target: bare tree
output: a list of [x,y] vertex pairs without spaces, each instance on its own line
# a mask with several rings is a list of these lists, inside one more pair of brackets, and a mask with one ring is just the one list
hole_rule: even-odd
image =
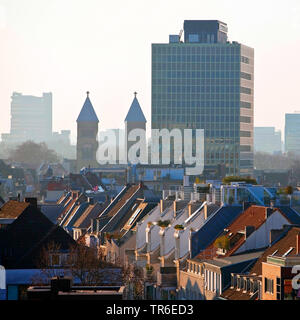
[[103,271],[104,268],[110,266],[109,264],[104,261],[103,255],[102,251],[95,248],[91,248],[81,244],[71,247],[68,262],[68,269],[73,277],[78,279],[82,285],[102,285],[105,274]]
[[125,286],[125,298],[129,300],[140,300],[144,299],[145,284],[145,280],[144,273],[143,269],[139,267],[134,264],[131,264],[123,268],[123,282]]
[[54,242],[50,242],[44,247],[43,247],[37,260],[36,261],[36,265],[40,272],[35,275],[32,280],[33,284],[38,285],[45,285],[49,283],[49,279],[53,277],[60,276],[64,276],[65,274],[66,265],[65,264],[67,260],[63,259],[61,253],[62,253],[60,245]]

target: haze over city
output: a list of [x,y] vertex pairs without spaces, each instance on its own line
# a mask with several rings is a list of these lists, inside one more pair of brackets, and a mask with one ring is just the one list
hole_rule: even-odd
[[300,4],[298,0],[278,1],[253,1],[247,6],[242,2],[232,0],[192,1],[122,1],[70,0],[59,1],[33,0],[0,0],[0,36],[2,43],[0,54],[1,81],[0,96],[1,115],[0,122],[0,134],[10,130],[10,98],[13,91],[40,96],[45,92],[53,92],[53,127],[55,131],[66,129],[72,130],[72,142],[76,139],[76,120],[85,98],[85,92],[89,89],[91,99],[100,121],[99,130],[123,126],[124,119],[133,97],[133,92],[137,90],[139,100],[149,124],[151,119],[151,43],[168,43],[168,34],[178,34],[183,27],[183,19],[217,19],[227,23],[229,31],[229,40],[241,42],[255,49],[255,126],[274,126],[284,131],[284,114],[300,110],[299,74],[300,70],[299,52],[300,48]]

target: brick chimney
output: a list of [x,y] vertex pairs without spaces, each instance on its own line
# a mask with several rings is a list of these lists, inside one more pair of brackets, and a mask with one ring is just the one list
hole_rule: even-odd
[[74,200],[78,198],[78,193],[79,195],[78,191],[72,191],[72,199],[74,199]]

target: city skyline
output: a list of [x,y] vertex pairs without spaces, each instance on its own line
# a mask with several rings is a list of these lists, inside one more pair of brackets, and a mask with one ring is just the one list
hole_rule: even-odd
[[[168,35],[178,33],[183,27],[183,20],[192,19],[218,19],[227,23],[229,30],[229,40],[248,44],[255,49],[255,97],[254,126],[273,126],[284,132],[284,115],[300,109],[299,100],[300,94],[297,88],[297,75],[300,69],[300,64],[296,58],[300,48],[299,39],[300,23],[298,18],[300,11],[300,3],[291,0],[289,6],[281,6],[279,1],[254,2],[247,10],[247,16],[241,14],[242,4],[231,1],[213,1],[209,4],[200,4],[195,1],[190,1],[183,7],[181,2],[175,1],[160,4],[160,11],[151,3],[133,1],[129,4],[105,4],[94,1],[72,1],[72,7],[70,1],[27,1],[26,5],[20,1],[1,1],[0,2],[0,35],[6,45],[1,52],[2,86],[0,90],[0,100],[2,115],[0,122],[0,133],[10,132],[10,97],[14,91],[40,96],[44,92],[53,92],[53,130],[72,129],[72,143],[76,140],[76,118],[83,104],[85,92],[89,90],[100,121],[99,130],[124,126],[124,119],[132,99],[133,92],[137,90],[140,103],[150,126],[151,100],[151,43],[163,43],[168,41]],[[117,114],[108,112],[115,108],[118,110]],[[284,77],[286,70],[289,70],[289,77]],[[282,23],[277,27],[279,18]]]

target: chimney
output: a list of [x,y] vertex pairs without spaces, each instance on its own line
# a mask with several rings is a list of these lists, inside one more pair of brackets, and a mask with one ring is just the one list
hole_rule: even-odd
[[269,234],[269,239],[271,245],[274,241],[275,241],[283,234],[287,232],[290,228],[290,226],[288,225],[284,225],[282,229],[272,229]]
[[178,209],[177,203],[176,199],[173,203],[174,219],[176,217],[176,213]]
[[26,197],[24,201],[24,202],[28,203],[33,206],[37,208],[37,198],[34,198]]
[[245,211],[250,207],[252,206],[252,203],[250,202],[243,202],[243,211]]
[[74,199],[74,200],[78,198],[78,192],[76,191],[72,191],[72,199]]
[[190,217],[192,214],[192,205],[190,202],[188,205],[188,216]]
[[208,216],[208,206],[206,202],[204,205],[204,219],[207,220]]
[[94,205],[95,201],[94,202],[94,198],[90,197],[89,196],[88,201],[89,205]]
[[65,292],[70,292],[71,288],[71,282],[72,282],[71,278],[66,278],[58,276],[57,277],[53,277],[51,280],[51,292],[55,294],[56,294],[60,291]]
[[253,226],[245,226],[245,240],[255,231],[255,227]]
[[266,208],[265,220],[266,219],[268,219],[272,214],[273,213],[273,209],[271,208]]
[[300,253],[300,234],[298,233],[296,237],[296,254],[299,255]]

